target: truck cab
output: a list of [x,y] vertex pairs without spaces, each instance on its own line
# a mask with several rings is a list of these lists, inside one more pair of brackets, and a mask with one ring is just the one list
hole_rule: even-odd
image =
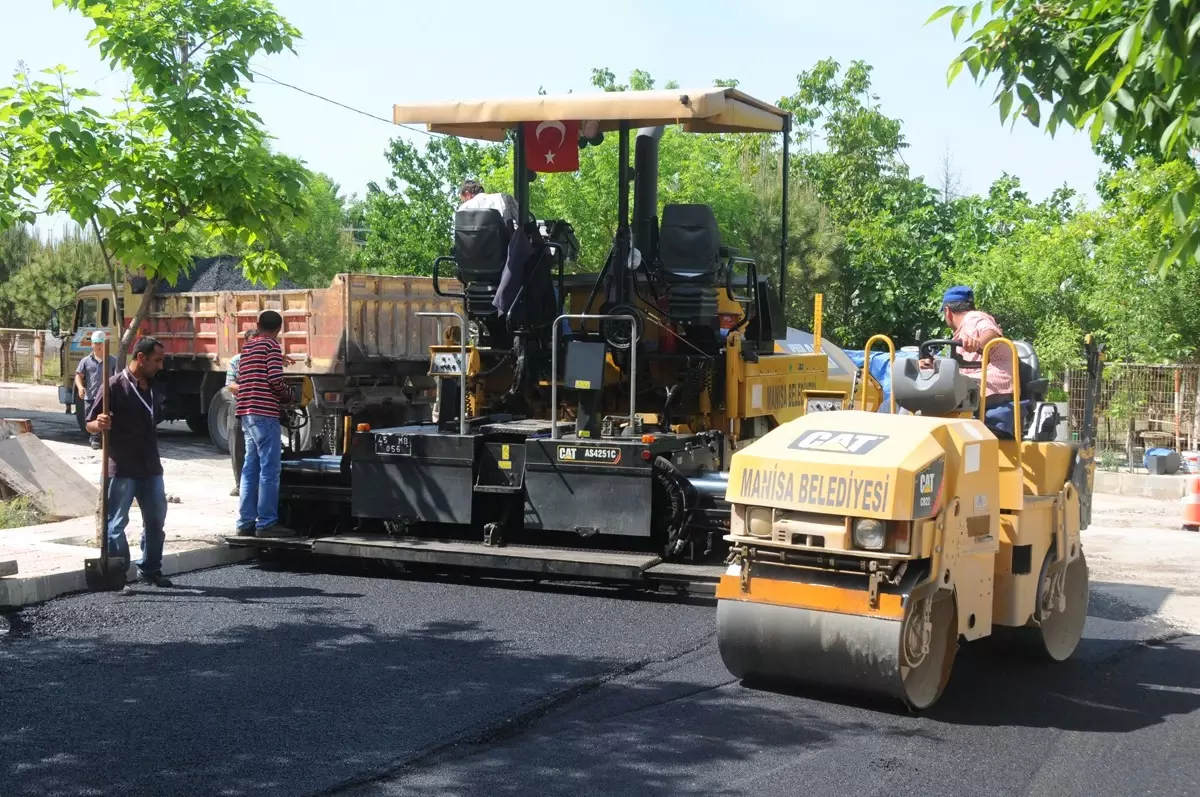
[[78,290],[71,320],[66,329],[59,329],[59,322],[56,316],[52,318],[51,327],[56,336],[63,338],[63,345],[60,351],[61,378],[59,388],[59,399],[67,411],[75,413],[82,431],[84,422],[84,403],[78,399],[74,386],[75,373],[80,361],[91,353],[91,335],[97,331],[104,331],[110,341],[115,341],[120,332],[121,324],[121,304],[114,295],[111,286],[106,284],[95,284],[82,287]]

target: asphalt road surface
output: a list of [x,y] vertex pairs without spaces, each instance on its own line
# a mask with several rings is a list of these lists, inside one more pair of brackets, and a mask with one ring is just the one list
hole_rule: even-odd
[[8,615],[10,630],[0,641],[0,795],[257,795],[723,795],[1077,795],[1200,795],[1200,640],[1156,625],[1143,611],[1115,601],[1096,584],[1086,637],[1076,660],[1049,668],[966,647],[944,699],[929,713],[913,716],[891,704],[828,694],[783,694],[749,689],[727,675],[715,650],[713,605],[644,598],[614,591],[530,588],[506,582],[410,580],[373,573],[241,565],[179,577],[176,590],[72,596]]

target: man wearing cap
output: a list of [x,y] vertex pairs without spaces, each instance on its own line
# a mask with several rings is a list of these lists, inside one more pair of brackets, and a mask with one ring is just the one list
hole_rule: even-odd
[[[100,394],[103,370],[103,352],[106,336],[103,331],[95,331],[91,336],[92,352],[81,360],[75,372],[74,383],[78,399],[83,402],[84,418],[89,417],[92,405]],[[116,375],[117,365],[116,357],[109,355],[108,360],[108,374]],[[101,446],[99,434],[94,434],[90,438],[91,449],[98,450]]]
[[[1003,331],[992,316],[976,308],[973,290],[966,286],[954,286],[944,292],[941,308],[944,321],[952,331],[952,338],[961,344],[961,357],[967,363],[980,363],[983,350],[989,341],[1003,336]],[[1001,439],[1014,439],[1013,387],[1011,353],[1007,345],[993,347],[990,353],[986,385],[983,392],[986,407],[985,424]],[[974,369],[965,372],[978,380],[980,373]]]

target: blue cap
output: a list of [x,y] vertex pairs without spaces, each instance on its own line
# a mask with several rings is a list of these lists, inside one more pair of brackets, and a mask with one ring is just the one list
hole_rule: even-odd
[[973,304],[974,300],[974,294],[972,289],[966,286],[954,286],[946,290],[943,296],[942,303],[942,308],[951,303],[968,302]]

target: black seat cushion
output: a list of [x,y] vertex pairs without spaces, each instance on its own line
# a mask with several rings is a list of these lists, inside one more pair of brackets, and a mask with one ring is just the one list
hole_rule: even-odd
[[710,206],[698,204],[671,204],[664,207],[659,237],[659,254],[666,282],[710,284],[714,283],[720,264],[721,243],[717,222]]
[[507,260],[509,236],[507,228],[499,211],[494,209],[458,210],[455,215],[455,257],[459,270],[459,279],[465,283],[478,281],[487,282],[499,282]]

